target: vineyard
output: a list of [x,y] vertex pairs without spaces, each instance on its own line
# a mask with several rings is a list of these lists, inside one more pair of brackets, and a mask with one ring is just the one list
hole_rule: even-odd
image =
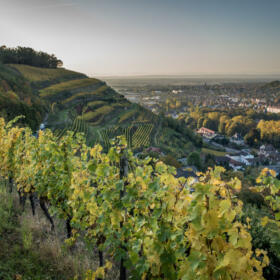
[[151,145],[152,135],[151,137],[152,133],[154,126],[154,125],[150,123],[137,123],[125,128],[120,127],[116,127],[107,129],[104,129],[100,130],[100,134],[102,139],[102,143],[104,143],[106,148],[110,148],[110,140],[115,138],[118,136],[124,136],[127,142],[128,147],[131,148],[136,148],[147,147]]
[[32,82],[54,81],[59,80],[76,79],[83,77],[83,75],[85,79],[85,75],[82,74],[77,72],[67,70],[63,68],[52,69],[48,68],[43,68],[26,65],[20,64],[10,64],[11,67],[16,69],[28,80]]
[[142,125],[137,127],[137,129],[135,133],[133,134],[132,139],[132,146],[137,148],[138,147],[142,147],[142,146],[146,147],[150,145],[151,137],[151,133],[153,129],[153,124],[144,124]]
[[[253,248],[251,234],[247,231],[250,227],[250,218],[241,224],[242,203],[235,194],[241,190],[241,182],[236,178],[225,182],[220,178],[224,168],[218,167],[201,175],[197,183],[190,179],[174,177],[175,169],[151,158],[141,159],[134,157],[123,138],[117,138],[115,146],[111,147],[107,153],[102,152],[100,144],[90,148],[86,146],[84,137],[77,133],[67,132],[59,140],[48,130],[39,132],[38,138],[33,137],[31,129],[13,127],[14,122],[5,124],[4,120],[0,118],[0,176],[8,180],[10,190],[15,187],[22,197],[29,198],[34,209],[34,196],[38,198],[41,207],[54,230],[53,215],[65,221],[67,230],[66,245],[74,247],[76,242],[90,244],[99,250],[99,267],[93,267],[83,279],[105,279],[112,266],[112,262],[119,266],[119,279],[189,279],[249,279],[256,280],[263,279],[263,268],[267,266],[269,261],[265,251]],[[274,178],[275,174],[271,171],[264,170],[258,180],[259,186],[254,189],[264,195],[271,194],[266,199],[271,208],[270,217],[264,217],[262,222],[264,226],[268,223],[274,223],[279,229],[280,225],[278,193],[280,189],[280,181]],[[76,117],[75,129],[82,125]]]
[[72,80],[64,82],[63,82],[56,84],[50,86],[39,91],[39,95],[42,97],[48,97],[56,94],[63,91],[71,90],[89,86],[100,83],[100,81],[96,79],[92,78],[84,78],[80,79]]
[[[92,91],[80,92],[71,96],[68,98],[62,101],[62,104],[65,104],[70,102],[78,98],[79,98],[90,95],[96,95],[104,93],[108,88],[108,86],[107,85],[103,85],[99,87],[96,90]],[[85,82],[85,86],[88,86],[96,84],[96,82],[94,79],[92,84],[91,85],[92,79],[87,79],[90,80],[86,83]],[[89,81],[89,84],[86,84],[88,83]]]
[[74,136],[77,133],[84,133],[85,137],[88,135],[88,130],[89,130],[87,122],[84,120],[83,116],[76,116],[71,110],[69,114],[69,118],[71,121],[71,125],[66,126],[65,128],[61,130],[59,129],[55,130],[54,135],[59,139],[63,137],[67,132],[67,131],[71,131],[74,132]]

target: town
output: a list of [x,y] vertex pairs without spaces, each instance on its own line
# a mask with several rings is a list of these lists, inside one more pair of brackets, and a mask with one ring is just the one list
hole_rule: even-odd
[[[249,168],[268,167],[276,171],[276,175],[280,173],[280,155],[277,144],[259,136],[251,144],[249,136],[255,130],[260,130],[261,121],[273,120],[277,122],[280,118],[280,82],[254,79],[250,80],[206,80],[189,80],[181,78],[157,79],[149,79],[143,80],[144,78],[138,80],[134,79],[110,79],[106,81],[132,102],[138,103],[157,114],[163,114],[174,119],[185,121],[187,127],[192,128],[194,132],[202,137],[204,147],[200,156],[202,161],[205,161],[205,156],[209,156],[216,164],[235,171],[244,171]],[[184,166],[178,170],[179,173],[189,175],[188,171],[197,171],[196,167],[187,165],[187,158],[176,159]],[[221,129],[221,117],[228,117],[228,131]],[[239,126],[237,121],[232,125],[232,120],[243,117],[249,121]],[[216,114],[215,120],[210,116]],[[151,150],[158,150],[155,146]]]

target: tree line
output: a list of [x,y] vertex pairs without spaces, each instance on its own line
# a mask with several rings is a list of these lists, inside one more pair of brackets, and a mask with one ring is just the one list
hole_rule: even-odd
[[202,127],[208,128],[228,137],[232,136],[237,133],[244,137],[246,143],[251,146],[258,146],[262,143],[268,143],[273,145],[278,148],[280,147],[280,114],[276,114],[257,112],[253,110],[233,109],[228,111],[222,110],[214,110],[207,108],[200,108],[196,107],[191,109],[189,112],[180,117],[187,123],[187,125],[193,129],[198,129]]
[[49,54],[45,52],[40,51],[36,51],[33,49],[29,47],[23,47],[19,46],[15,48],[9,48],[5,46],[1,46],[0,49],[0,62],[4,64],[23,64],[37,67],[50,68],[54,68],[61,67],[64,63],[53,54]]

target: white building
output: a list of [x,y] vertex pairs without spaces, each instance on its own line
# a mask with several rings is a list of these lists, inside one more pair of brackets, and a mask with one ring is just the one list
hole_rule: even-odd
[[267,112],[274,113],[280,113],[280,107],[270,106],[267,107]]

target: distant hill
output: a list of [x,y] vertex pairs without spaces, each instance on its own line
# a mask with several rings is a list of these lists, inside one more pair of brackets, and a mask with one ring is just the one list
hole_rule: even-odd
[[268,89],[279,89],[280,87],[280,81],[276,80],[274,81],[273,81],[264,85],[263,88]]
[[[201,139],[196,136],[180,122],[156,115],[139,105],[131,103],[101,80],[90,78],[83,74],[61,68],[42,68],[20,64],[0,64],[0,99],[6,102],[1,103],[0,114],[8,119],[19,114],[29,115],[26,121],[33,129],[47,116],[47,127],[51,128],[59,139],[67,130],[85,133],[89,144],[101,143],[107,149],[110,145],[110,139],[118,135],[125,135],[129,144],[133,149],[142,150],[151,146],[158,146],[163,152],[181,157],[187,154],[201,144]],[[10,114],[10,109],[15,104],[20,107]]]

